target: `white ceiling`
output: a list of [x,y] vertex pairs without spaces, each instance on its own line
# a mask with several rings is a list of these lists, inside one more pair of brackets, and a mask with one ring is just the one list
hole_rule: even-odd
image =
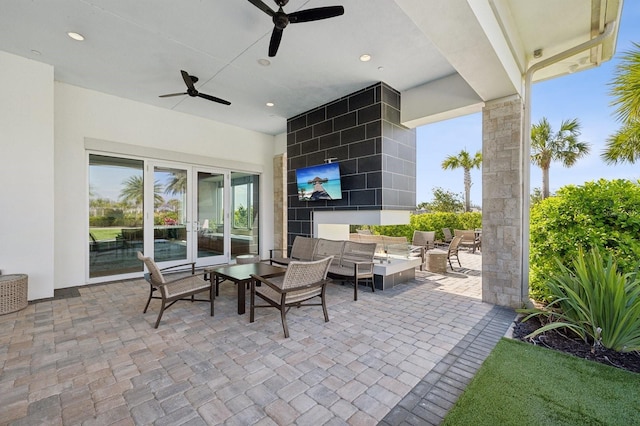
[[[346,12],[342,16],[315,22],[291,24],[285,29],[278,53],[269,66],[259,65],[258,60],[265,58],[273,25],[269,17],[246,0],[1,0],[0,5],[0,50],[50,64],[58,81],[270,134],[285,132],[286,119],[380,81],[385,82],[399,91],[406,91],[457,73],[485,100],[509,91],[515,94],[514,82],[491,70],[505,68],[505,76],[523,72],[532,61],[531,52],[537,47],[555,53],[592,37],[619,12],[619,1],[579,0],[290,0],[284,12],[342,4]],[[161,94],[180,92],[186,90],[180,74],[181,68],[200,78],[195,87],[202,92],[230,101],[233,105],[225,106],[199,98],[183,97],[159,98]],[[87,38],[82,42],[74,41],[65,34],[70,31],[81,33]],[[360,62],[358,58],[363,52],[372,55],[371,62]],[[273,9],[278,8],[273,0],[264,0]],[[553,71],[550,76],[567,71]]]

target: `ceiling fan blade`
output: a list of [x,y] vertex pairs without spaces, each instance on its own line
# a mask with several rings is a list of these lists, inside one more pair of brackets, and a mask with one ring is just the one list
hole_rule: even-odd
[[193,79],[192,81],[191,77],[186,71],[182,70],[181,71],[181,72],[183,79],[185,83],[188,88],[195,91],[196,90],[194,86]]
[[201,93],[200,92],[196,95],[199,97],[215,102],[226,105],[231,105],[231,103],[230,102],[223,99],[212,96],[207,94]]
[[275,56],[277,52],[282,38],[283,30],[276,27],[274,27],[271,38],[270,42],[268,55],[269,57],[273,57]]
[[177,93],[161,95],[159,97],[165,98],[163,97],[170,97],[186,95],[189,93],[185,92],[182,92],[184,93]]
[[273,17],[275,13],[273,10],[260,0],[249,0],[250,4],[251,3],[258,8],[263,11],[270,16]]
[[306,22],[320,20],[334,17],[339,16],[344,14],[344,10],[343,6],[328,6],[330,7],[325,7],[308,9],[295,12],[289,14],[288,17],[290,23]]

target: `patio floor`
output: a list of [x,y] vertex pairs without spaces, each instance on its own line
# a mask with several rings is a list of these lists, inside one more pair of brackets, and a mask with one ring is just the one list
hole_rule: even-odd
[[[27,425],[39,424],[96,425],[124,424],[185,425],[223,424],[228,425],[361,425],[438,424],[516,316],[514,311],[481,302],[481,254],[461,253],[463,269],[443,275],[417,271],[415,280],[388,290],[372,293],[363,286],[355,303],[351,286],[329,285],[328,294],[329,323],[325,323],[318,306],[291,310],[287,316],[291,338],[284,339],[278,311],[273,309],[256,310],[256,321],[250,325],[247,314],[238,316],[235,287],[225,281],[215,302],[215,317],[208,316],[208,304],[180,302],[166,312],[158,330],[152,328],[160,301],[153,301],[147,314],[142,314],[149,286],[141,279],[79,288],[79,297],[67,297],[30,304],[26,309],[0,317],[0,424]],[[73,296],[73,290],[59,293]]]

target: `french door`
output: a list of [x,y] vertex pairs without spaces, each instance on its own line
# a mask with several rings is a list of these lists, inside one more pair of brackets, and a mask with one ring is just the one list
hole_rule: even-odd
[[88,277],[91,283],[119,277],[126,278],[138,276],[144,269],[137,257],[138,250],[151,257],[163,267],[193,262],[199,267],[232,262],[237,255],[259,254],[259,174],[240,172],[174,162],[89,153],[88,158],[89,185],[88,190],[89,209],[88,256]]
[[194,166],[187,166],[164,162],[150,162],[147,168],[147,175],[145,187],[145,207],[146,215],[144,235],[146,252],[152,255],[155,261],[162,266],[170,266],[187,262],[195,262],[198,267],[224,263],[228,263],[229,255],[226,225],[228,226],[227,199],[228,195],[224,188],[229,186],[229,172]]

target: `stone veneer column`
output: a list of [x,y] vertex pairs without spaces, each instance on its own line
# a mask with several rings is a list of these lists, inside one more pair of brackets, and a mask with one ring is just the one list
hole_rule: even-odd
[[527,197],[529,193],[529,152],[523,152],[522,134],[523,116],[523,103],[520,97],[515,96],[488,102],[483,109],[483,157],[482,178],[483,200],[482,211],[483,215],[482,256],[482,301],[518,309],[528,302],[528,237],[528,222],[529,218]]
[[273,177],[274,199],[274,225],[273,229],[274,235],[274,249],[287,250],[287,190],[286,186],[287,164],[287,153],[278,155],[273,158]]

